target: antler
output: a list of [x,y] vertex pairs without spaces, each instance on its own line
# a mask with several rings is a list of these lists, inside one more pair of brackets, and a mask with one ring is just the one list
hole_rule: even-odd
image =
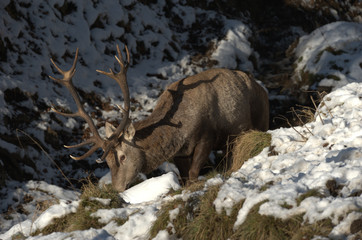
[[130,99],[129,94],[129,90],[126,76],[130,60],[129,52],[127,46],[125,46],[127,58],[127,62],[124,62],[119,46],[117,44],[117,50],[119,57],[115,56],[116,59],[120,65],[121,69],[119,73],[114,73],[110,68],[110,72],[106,72],[98,70],[96,71],[110,77],[115,80],[116,80],[120,87],[124,96],[124,108],[119,106],[123,113],[123,118],[116,130],[108,139],[103,139],[101,138],[93,121],[89,115],[85,111],[79,96],[72,82],[72,78],[75,74],[78,55],[78,47],[72,66],[67,72],[59,68],[51,58],[51,61],[55,68],[63,75],[63,79],[59,79],[49,76],[50,78],[63,85],[69,90],[76,103],[78,110],[76,113],[64,113],[52,108],[53,111],[64,116],[71,117],[81,117],[87,122],[93,135],[92,137],[82,143],[70,146],[64,146],[67,148],[76,148],[91,144],[94,145],[84,155],[77,157],[71,155],[70,157],[75,160],[81,160],[86,158],[95,152],[98,148],[102,148],[104,152],[101,158],[96,162],[102,162],[109,153],[112,148],[118,143],[118,138],[124,130],[129,120]]
[[129,66],[130,60],[130,56],[129,51],[126,45],[125,46],[127,61],[124,61],[120,50],[118,44],[117,47],[118,58],[116,54],[115,57],[120,66],[120,72],[114,73],[110,67],[109,72],[98,70],[96,71],[109,77],[115,80],[119,85],[121,89],[122,93],[124,97],[124,107],[117,105],[123,113],[123,117],[121,122],[112,135],[108,138],[107,142],[106,147],[102,156],[100,160],[102,161],[106,157],[109,152],[118,142],[118,138],[123,132],[130,120],[129,115],[130,105],[130,101],[129,90],[127,80],[127,71]]
[[69,146],[65,145],[64,147],[69,148],[74,148],[81,147],[86,145],[93,144],[92,148],[82,156],[77,157],[70,155],[71,158],[75,160],[81,160],[87,158],[99,148],[104,148],[105,141],[100,136],[91,118],[86,112],[83,107],[83,105],[80,100],[80,98],[72,82],[72,77],[74,76],[76,69],[76,65],[78,57],[78,53],[79,49],[77,48],[75,57],[73,63],[72,67],[67,71],[63,70],[57,66],[53,59],[50,59],[52,63],[59,73],[63,75],[63,79],[59,79],[49,76],[50,78],[63,85],[68,89],[76,103],[78,110],[76,113],[64,113],[57,110],[53,107],[52,110],[57,113],[69,117],[80,117],[84,119],[88,124],[93,136],[84,142],[75,145]]

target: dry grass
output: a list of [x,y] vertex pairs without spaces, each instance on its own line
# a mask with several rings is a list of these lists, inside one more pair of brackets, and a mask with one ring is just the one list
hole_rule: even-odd
[[319,198],[326,197],[322,195],[318,190],[319,189],[310,189],[310,190],[302,194],[296,199],[297,203],[298,207],[299,206],[301,202],[307,198],[312,197],[317,197]]
[[199,210],[196,212],[194,220],[190,222],[189,221],[182,233],[182,238],[185,239],[195,240],[204,239],[213,240],[228,239],[233,231],[233,226],[236,220],[237,215],[239,210],[243,204],[243,201],[239,202],[238,204],[234,205],[231,215],[229,217],[224,211],[220,214],[216,212],[213,202],[217,196],[219,190],[219,186],[214,186],[206,192],[204,196],[200,199]]
[[[82,190],[81,201],[79,206],[77,212],[66,215],[62,217],[53,219],[52,223],[45,227],[44,229],[36,231],[33,235],[45,234],[43,235],[49,234],[53,232],[69,232],[77,230],[85,230],[91,228],[100,228],[104,226],[104,224],[99,223],[97,218],[91,216],[91,214],[95,212],[99,209],[105,209],[116,208],[120,207],[122,203],[118,193],[109,186],[105,186],[102,188],[100,188],[95,184],[88,179],[87,178],[87,183],[83,185]],[[109,199],[111,200],[109,205],[104,205],[100,202],[92,198],[98,198]]]
[[229,173],[236,171],[243,165],[245,161],[257,155],[266,147],[270,146],[271,142],[271,136],[269,133],[251,130],[236,138],[233,144],[232,157],[232,163],[230,168]]
[[284,220],[270,216],[261,215],[258,213],[260,205],[264,203],[263,201],[252,208],[248,215],[246,220],[233,234],[229,239],[252,240],[256,239],[261,240],[294,240],[311,239],[314,235],[324,236],[328,236],[333,227],[330,219],[321,220],[313,224],[303,224],[303,214],[296,215],[288,219]]
[[158,215],[158,219],[154,222],[149,234],[151,235],[150,239],[154,238],[157,234],[159,231],[164,230],[166,229],[171,235],[172,233],[172,227],[169,226],[170,220],[170,211],[176,209],[176,208],[180,208],[178,216],[172,222],[174,229],[178,230],[179,232],[187,223],[187,213],[189,209],[186,208],[186,206],[185,202],[180,199],[179,199],[169,202],[162,206],[162,208]]
[[[87,179],[86,184],[83,185],[82,189],[82,193],[81,197],[80,197],[83,203],[93,202],[95,202],[89,199],[94,198],[112,199],[111,200],[110,205],[107,207],[110,208],[120,207],[122,202],[118,192],[111,187],[111,185],[105,185],[102,187],[100,187],[89,179]],[[98,204],[98,206],[105,206],[100,203],[96,201]]]
[[[175,234],[178,238],[194,240],[201,239],[213,240],[226,239],[230,236],[237,214],[243,203],[243,201],[235,205],[233,209],[232,214],[228,217],[225,212],[218,214],[215,209],[213,203],[219,191],[219,186],[212,186],[201,196],[195,196],[191,197],[185,202],[179,199],[172,202],[170,202],[163,206],[158,218],[152,228],[150,234],[151,238],[157,235],[158,231],[166,229],[171,234]],[[176,218],[170,221],[169,211],[177,208],[179,208],[179,213]]]
[[[219,191],[219,186],[212,186],[203,196],[194,196],[185,201],[178,199],[164,205],[159,215],[150,232],[150,239],[156,236],[160,230],[167,230],[169,234],[179,238],[191,240],[218,240],[229,239],[252,240],[256,239],[261,240],[279,240],[290,239],[294,240],[311,239],[314,235],[324,236],[328,236],[333,227],[330,219],[325,219],[312,224],[305,224],[303,220],[303,214],[296,215],[288,219],[284,220],[271,216],[259,215],[259,208],[265,201],[254,206],[249,213],[247,218],[244,223],[235,230],[233,228],[239,211],[243,205],[244,200],[238,203],[233,206],[232,212],[229,217],[224,212],[220,214],[216,212],[213,203]],[[300,196],[297,200],[301,201],[306,198],[314,196],[320,196],[317,191],[311,190]],[[177,217],[170,221],[170,211],[175,209],[179,210]],[[286,205],[287,209],[291,206]]]

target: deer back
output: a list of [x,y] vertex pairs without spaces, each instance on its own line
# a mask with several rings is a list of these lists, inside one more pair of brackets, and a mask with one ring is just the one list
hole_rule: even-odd
[[268,129],[269,115],[268,97],[265,89],[243,72],[224,69],[212,69],[178,81],[170,85],[160,97],[154,110],[149,117],[134,124],[136,130],[135,137],[137,144],[143,148],[146,153],[147,160],[143,171],[147,172],[155,168],[164,161],[176,156],[191,156],[194,146],[207,134],[215,141],[214,149],[222,149],[225,145],[228,137],[237,135],[246,130],[255,129],[264,131]]

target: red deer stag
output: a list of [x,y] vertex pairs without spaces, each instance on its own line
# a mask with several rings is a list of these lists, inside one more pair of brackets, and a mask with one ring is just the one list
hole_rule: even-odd
[[104,152],[100,160],[106,160],[111,172],[112,182],[113,187],[119,191],[124,191],[140,172],[149,173],[165,161],[173,159],[183,179],[193,180],[197,179],[200,169],[207,162],[210,152],[215,149],[223,149],[229,136],[235,136],[246,130],[255,129],[267,131],[269,122],[269,106],[267,92],[254,80],[241,71],[222,69],[211,69],[175,82],[170,85],[159,98],[156,106],[151,115],[141,121],[132,123],[129,117],[130,105],[130,99],[126,76],[130,60],[130,54],[125,46],[127,61],[122,58],[122,53],[117,45],[118,57],[114,56],[120,65],[120,72],[115,73],[110,68],[110,72],[96,71],[117,81],[122,91],[124,99],[124,107],[119,107],[123,113],[122,121],[117,128],[106,122],[106,140],[100,136],[91,118],[85,111],[72,82],[78,56],[78,48],[72,67],[67,71],[63,71],[51,60],[56,69],[63,75],[63,79],[50,78],[62,84],[69,90],[75,101],[78,109],[77,113],[63,113],[53,109],[57,113],[71,117],[81,117],[87,122],[93,135],[86,141],[76,145],[64,147],[70,148],[93,145],[88,152],[79,157],[70,156],[77,161],[88,157],[98,149],[102,148]]

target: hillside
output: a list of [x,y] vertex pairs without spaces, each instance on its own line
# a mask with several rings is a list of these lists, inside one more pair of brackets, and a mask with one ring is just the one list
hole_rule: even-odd
[[[78,143],[87,136],[87,125],[80,120],[57,115],[49,109],[54,105],[66,110],[76,109],[70,94],[47,75],[58,76],[50,61],[50,57],[60,66],[67,68],[71,65],[75,49],[79,48],[80,57],[74,82],[103,135],[105,121],[119,122],[119,111],[116,105],[124,102],[116,83],[97,73],[97,69],[104,70],[114,67],[116,43],[123,47],[126,43],[131,52],[131,64],[128,74],[131,97],[131,116],[135,121],[146,117],[152,110],[160,94],[170,83],[210,68],[221,67],[243,70],[261,80],[268,90],[271,106],[271,147],[246,162],[241,169],[228,176],[218,175],[207,180],[199,191],[176,190],[181,187],[171,165],[163,165],[158,173],[159,178],[150,179],[132,188],[121,197],[131,204],[124,203],[119,206],[101,208],[93,213],[102,226],[97,229],[53,233],[52,238],[95,239],[147,239],[149,230],[165,203],[181,199],[185,203],[194,198],[200,198],[215,186],[219,189],[212,204],[218,214],[225,213],[230,216],[234,206],[243,201],[233,222],[234,232],[246,222],[252,208],[258,206],[259,214],[284,219],[301,214],[303,224],[309,225],[327,218],[330,222],[329,232],[313,239],[357,239],[361,234],[361,186],[362,88],[362,5],[357,1],[339,3],[335,1],[246,1],[242,3],[233,0],[185,1],[152,0],[148,1],[71,1],[51,0],[47,1],[5,0],[0,3],[0,194],[1,198],[0,239],[10,239],[14,233],[30,239],[42,239],[41,236],[28,237],[33,233],[51,224],[51,220],[75,212],[81,208],[80,191],[84,178],[107,180],[108,166],[94,162],[100,152],[85,160],[77,162],[69,158],[69,154],[82,155],[82,150],[66,150],[61,146]],[[289,109],[298,105],[311,106],[315,114],[312,122],[297,118]],[[170,225],[157,234],[156,239],[171,239],[181,237],[170,219]],[[332,92],[323,98],[316,91]],[[183,208],[177,205],[171,210],[182,212]],[[165,195],[171,189],[177,192],[174,196]],[[310,96],[320,105],[316,110]],[[313,196],[304,196],[314,190]]]

